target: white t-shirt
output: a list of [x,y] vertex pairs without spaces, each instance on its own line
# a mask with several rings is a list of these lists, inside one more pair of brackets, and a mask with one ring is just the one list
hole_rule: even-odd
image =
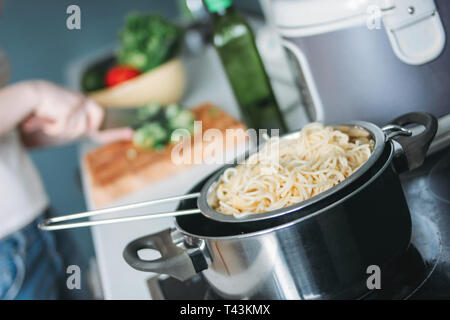
[[[48,204],[48,200],[40,177],[26,150],[22,144],[17,129],[5,135],[0,136],[0,239],[14,232],[27,225],[46,209]],[[9,67],[5,56],[0,50],[0,87],[5,85],[9,76]]]

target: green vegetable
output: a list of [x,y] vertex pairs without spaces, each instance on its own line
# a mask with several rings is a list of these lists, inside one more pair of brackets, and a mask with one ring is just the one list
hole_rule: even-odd
[[192,135],[193,132],[194,118],[193,114],[189,111],[181,108],[175,104],[167,106],[165,114],[168,121],[168,125],[171,130],[175,130],[179,128],[187,129]]
[[99,90],[105,87],[104,74],[104,70],[101,68],[94,67],[89,69],[83,74],[81,82],[82,90],[85,92],[89,92]]
[[147,124],[136,130],[133,137],[133,141],[134,145],[140,148],[145,149],[159,149],[167,144],[169,135],[167,130],[159,123],[155,122]]
[[190,111],[186,110],[180,110],[175,116],[169,119],[169,125],[172,130],[177,130],[175,129],[181,128],[186,129],[192,134],[194,130],[194,117],[192,113]]
[[168,106],[167,105],[165,114],[167,119],[170,119],[174,117],[178,114],[181,109],[178,105],[174,104],[172,104]]
[[160,65],[174,56],[180,47],[182,38],[182,28],[167,21],[160,16],[155,14],[148,14],[132,13],[127,16],[125,25],[120,34],[120,48],[118,54],[118,59],[119,63],[133,66],[143,72],[150,70]]
[[133,142],[135,146],[144,149],[149,149],[158,150],[162,149],[167,145],[172,134],[177,129],[187,129],[191,135],[194,131],[194,116],[191,111],[182,108],[175,104],[164,107],[156,103],[152,103],[140,108],[137,113],[137,117],[138,125],[134,126],[137,128],[133,137]]

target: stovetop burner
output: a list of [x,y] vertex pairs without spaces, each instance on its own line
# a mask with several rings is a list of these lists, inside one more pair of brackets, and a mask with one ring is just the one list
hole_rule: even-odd
[[[407,251],[393,263],[389,270],[382,270],[381,289],[371,291],[361,299],[375,300],[382,299],[411,299],[450,298],[450,204],[448,196],[448,181],[444,178],[449,176],[450,165],[449,167],[450,150],[444,151],[430,157],[424,165],[419,169],[401,176],[402,181],[412,218],[412,235],[411,244]],[[170,277],[162,275],[148,279],[148,285],[153,299],[188,299],[192,300],[215,299],[222,298],[213,291],[202,277],[198,275],[188,281],[182,282]]]
[[413,228],[411,245],[402,257],[400,257],[388,274],[384,279],[382,274],[381,289],[373,291],[364,298],[366,299],[391,299],[393,300],[414,298],[414,294],[418,291],[431,275],[435,269],[440,258],[442,247],[440,233],[436,226],[427,217],[412,215],[412,224]]

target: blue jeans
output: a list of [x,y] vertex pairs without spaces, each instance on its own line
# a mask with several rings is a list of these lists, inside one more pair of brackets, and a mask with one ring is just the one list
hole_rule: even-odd
[[56,250],[54,238],[52,233],[39,230],[36,224],[44,218],[40,217],[24,228],[0,240],[0,299],[56,299],[60,298],[60,289],[61,283],[64,283],[63,264],[62,259]]

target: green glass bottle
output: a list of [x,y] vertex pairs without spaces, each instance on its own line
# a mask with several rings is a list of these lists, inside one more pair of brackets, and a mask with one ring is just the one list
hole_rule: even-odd
[[221,60],[239,106],[244,121],[249,128],[260,129],[280,129],[280,134],[287,132],[287,128],[284,121],[276,100],[261,58],[258,52],[253,34],[250,28],[243,18],[232,6],[232,0],[205,0],[205,4],[212,15],[213,37],[213,42]]

